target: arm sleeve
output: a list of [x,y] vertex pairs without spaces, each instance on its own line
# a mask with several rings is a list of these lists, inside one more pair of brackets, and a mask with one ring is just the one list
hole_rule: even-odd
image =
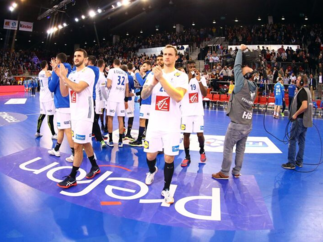
[[139,73],[136,73],[135,75],[136,79],[140,85],[141,86],[143,86],[145,83],[144,79],[141,77]]
[[95,74],[93,70],[89,69],[83,73],[81,81],[85,82],[90,86],[92,84],[94,85],[96,77],[95,78]]
[[153,74],[149,74],[147,77],[146,82],[145,81],[144,85],[151,85],[154,79],[154,78]]
[[59,80],[58,77],[55,72],[52,72],[52,76],[48,79],[48,87],[51,92],[55,92],[56,89],[58,84],[59,84],[58,81]]
[[242,52],[240,49],[237,53],[235,61],[234,70],[235,83],[234,92],[237,93],[241,90],[244,84],[244,78],[242,74]]

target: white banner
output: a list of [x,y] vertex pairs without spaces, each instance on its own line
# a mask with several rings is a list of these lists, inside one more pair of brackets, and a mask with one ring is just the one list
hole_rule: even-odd
[[21,31],[25,31],[32,32],[33,30],[33,24],[32,22],[28,22],[20,21],[19,26],[19,30]]
[[16,20],[11,20],[5,19],[4,22],[4,27],[2,28],[12,30],[17,30],[18,25],[18,21]]

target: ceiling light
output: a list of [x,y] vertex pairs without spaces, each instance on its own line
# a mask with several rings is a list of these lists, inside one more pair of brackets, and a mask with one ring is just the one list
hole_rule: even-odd
[[128,0],[123,0],[122,3],[125,7],[126,6],[130,4],[130,1]]
[[281,19],[282,20],[284,21],[285,19],[283,15]]
[[77,18],[75,18],[75,22],[78,22],[80,20]]
[[14,8],[18,7],[17,6],[17,3],[13,3],[12,6]]
[[309,20],[308,19],[307,15],[306,17],[305,15],[305,21]]
[[58,25],[58,28],[61,29],[64,27],[62,25]]
[[96,15],[95,11],[91,10],[89,12],[89,16],[92,18],[96,16]]
[[216,22],[217,21],[213,20],[213,24],[216,24]]
[[126,35],[128,36],[129,35],[127,31]]
[[63,26],[66,27],[68,25],[65,23],[63,23]]
[[9,9],[12,13],[14,11],[14,7],[10,6]]
[[238,19],[236,17],[235,22],[238,22]]
[[64,45],[67,46],[67,44]]
[[120,7],[122,5],[121,2],[117,2],[117,6]]
[[100,9],[97,10],[98,13],[102,13],[102,10]]
[[261,21],[260,15],[258,18],[258,21]]
[[80,17],[83,19],[85,19],[85,16],[83,15]]
[[176,28],[175,24],[174,26],[173,24],[173,28]]
[[157,29],[156,27],[156,31],[159,31],[158,27]]
[[195,23],[193,21],[192,26],[195,26]]
[[103,41],[105,41],[105,38],[103,38]]
[[140,33],[142,34],[143,32],[141,29]]

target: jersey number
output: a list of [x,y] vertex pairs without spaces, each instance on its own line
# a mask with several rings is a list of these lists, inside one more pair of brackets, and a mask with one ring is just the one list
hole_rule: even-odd
[[196,90],[196,85],[195,84],[191,84],[193,85],[189,85],[191,86],[191,90]]
[[[116,85],[124,85],[125,77],[123,76],[118,76],[118,84]],[[121,79],[122,77],[122,81],[121,83]]]

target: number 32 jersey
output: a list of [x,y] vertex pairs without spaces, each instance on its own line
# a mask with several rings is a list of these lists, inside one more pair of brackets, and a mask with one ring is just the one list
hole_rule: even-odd
[[[204,115],[203,102],[203,96],[201,92],[199,84],[196,78],[192,78],[194,79],[191,79],[188,85],[188,89],[182,101],[181,102],[181,106],[182,116],[202,116]],[[206,81],[204,77],[201,77],[201,81],[203,86],[207,88],[207,86]]]
[[[160,83],[158,82],[156,86],[153,89],[152,94],[152,98],[148,128],[149,132],[152,131],[177,132],[180,130],[181,118],[180,106],[180,102],[177,102],[168,95]],[[163,76],[165,80],[169,83],[175,88],[182,88],[187,90],[188,80],[188,75],[175,69],[173,72],[166,74],[163,70]],[[154,80],[154,75],[148,75],[145,85],[151,85]]]
[[110,90],[109,91],[108,100],[106,101],[111,102],[124,102],[126,84],[128,84],[128,76],[126,72],[119,68],[113,68],[109,71],[107,79],[112,81],[112,85]]

